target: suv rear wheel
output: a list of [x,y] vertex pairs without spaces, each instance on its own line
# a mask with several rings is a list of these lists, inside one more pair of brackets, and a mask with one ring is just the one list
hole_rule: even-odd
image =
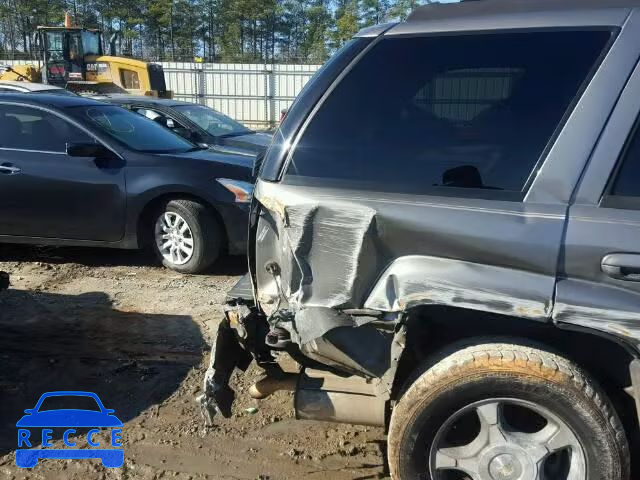
[[221,247],[221,231],[217,221],[204,205],[190,200],[171,200],[157,210],[152,222],[153,234],[153,248],[159,258],[166,267],[182,273],[200,273],[210,266],[218,258]]
[[390,469],[394,479],[469,480],[626,480],[629,476],[629,449],[622,425],[605,394],[579,367],[562,357],[530,346],[497,343],[478,345],[460,350],[448,356],[422,374],[409,388],[393,410],[388,441]]

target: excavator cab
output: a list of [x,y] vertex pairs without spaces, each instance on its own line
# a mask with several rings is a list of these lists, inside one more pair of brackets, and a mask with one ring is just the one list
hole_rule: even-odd
[[34,44],[38,53],[38,65],[3,66],[0,70],[0,80],[14,80],[49,84],[58,86],[82,94],[97,94],[126,93],[164,98],[172,98],[172,92],[167,90],[162,66],[136,59],[117,56],[115,50],[115,36],[110,40],[110,55],[104,55],[103,48],[102,33],[98,30],[72,26],[70,14],[65,17],[65,26],[55,27],[38,26],[34,35]]
[[38,27],[36,34],[36,42],[41,52],[41,59],[43,63],[42,76],[43,83],[64,87],[70,82],[90,82],[87,67],[90,63],[95,62],[95,58],[103,55],[101,34],[99,31],[80,28],[50,27]]

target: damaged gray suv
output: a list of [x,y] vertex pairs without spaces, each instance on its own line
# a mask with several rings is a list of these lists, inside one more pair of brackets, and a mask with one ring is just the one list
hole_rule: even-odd
[[[216,337],[201,403],[206,415],[229,414],[234,395],[228,384],[231,373],[256,361],[266,374],[248,393],[261,399],[278,389],[294,389],[297,418],[386,426],[389,467],[393,479],[552,480],[625,480],[631,478],[631,452],[637,441],[640,396],[640,0],[488,1],[419,7],[406,22],[364,29],[328,62],[294,103],[261,165],[250,217],[249,274],[230,292],[225,317]],[[298,374],[284,373],[275,359],[288,353],[301,367]]]

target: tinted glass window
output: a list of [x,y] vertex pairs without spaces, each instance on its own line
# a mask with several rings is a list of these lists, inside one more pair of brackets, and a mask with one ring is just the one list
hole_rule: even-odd
[[95,32],[84,31],[81,33],[82,39],[83,54],[86,56],[93,55],[100,55],[101,53],[100,39],[99,34]]
[[59,152],[65,152],[67,143],[80,143],[93,142],[92,138],[81,130],[61,118],[47,112],[33,108],[4,105],[0,105],[0,147],[5,148]]
[[221,137],[227,137],[251,133],[252,131],[240,123],[221,113],[204,106],[192,105],[180,105],[172,107],[211,135]]
[[357,55],[371,42],[371,38],[355,38],[348,42],[341,48],[321,67],[305,85],[291,106],[274,136],[270,147],[267,152],[262,166],[256,165],[260,174],[260,178],[273,181],[279,177],[293,137],[311,111],[313,107],[326,90]]
[[166,128],[170,128],[183,127],[178,122],[162,113],[158,112],[154,110],[143,108],[134,108],[133,111],[141,115],[154,121],[162,126]]
[[134,150],[151,153],[171,153],[184,152],[198,147],[157,123],[137,113],[132,112],[120,107],[104,105],[105,106],[76,107],[68,109],[71,114],[121,143]]
[[615,196],[632,197],[640,197],[640,129],[636,127],[634,133],[630,139],[611,191],[611,195]]
[[50,61],[64,61],[64,36],[63,32],[59,31],[50,31],[46,33],[46,49],[47,59]]
[[612,33],[598,31],[578,32],[572,31],[431,37],[387,38],[378,43],[346,76],[324,103],[308,126],[291,158],[286,181],[298,183],[313,183],[320,177],[324,182],[358,188],[418,193],[449,190],[453,187],[499,192],[521,192],[546,147],[610,38]]

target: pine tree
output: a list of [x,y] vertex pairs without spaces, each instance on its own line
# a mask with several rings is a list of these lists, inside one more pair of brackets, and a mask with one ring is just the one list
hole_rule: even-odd
[[336,49],[349,39],[361,28],[394,19],[404,19],[420,0],[137,0],[0,0],[0,53],[6,58],[27,56],[34,53],[32,44],[33,32],[37,25],[62,25],[65,11],[73,13],[75,23],[80,26],[103,29],[106,40],[117,31],[119,50],[150,60],[192,60],[194,56],[203,56],[209,61],[235,61],[250,62],[295,61],[321,63]]

